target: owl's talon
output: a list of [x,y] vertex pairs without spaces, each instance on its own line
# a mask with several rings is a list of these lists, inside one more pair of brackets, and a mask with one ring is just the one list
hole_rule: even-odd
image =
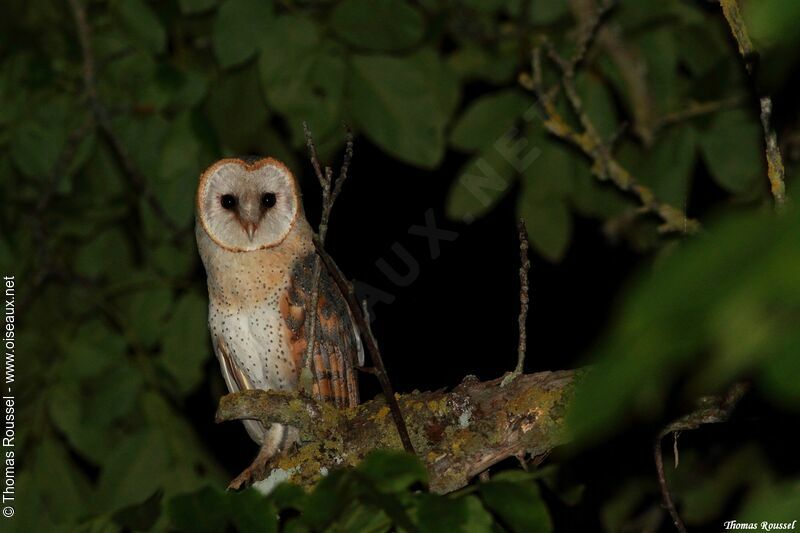
[[251,464],[228,484],[228,490],[238,490],[246,488],[252,485],[252,484],[265,478],[269,468],[269,464],[275,453],[275,448],[270,444],[261,447],[258,454]]

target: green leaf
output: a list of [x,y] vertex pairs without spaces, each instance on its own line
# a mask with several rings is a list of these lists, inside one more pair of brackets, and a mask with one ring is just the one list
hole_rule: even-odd
[[577,90],[581,97],[584,111],[602,139],[609,140],[617,134],[619,127],[614,101],[607,87],[595,77],[587,75],[580,75],[576,79]]
[[447,197],[446,210],[448,217],[466,222],[472,222],[475,218],[484,214],[495,205],[511,185],[515,176],[515,171],[505,154],[501,153],[495,146],[490,146],[470,160],[461,172],[458,179],[451,187]]
[[307,499],[303,515],[303,521],[316,529],[324,529],[326,525],[335,520],[345,508],[356,500],[361,489],[357,478],[352,471],[338,470],[330,473],[319,482]]
[[565,201],[555,198],[547,200],[541,200],[534,198],[527,198],[524,194],[517,207],[519,216],[525,220],[530,239],[534,247],[539,253],[550,261],[557,262],[562,259],[569,245],[572,229],[572,218]]
[[229,513],[237,531],[241,533],[278,533],[278,512],[273,503],[265,498],[262,494],[254,490],[249,490],[239,493],[227,493]]
[[[162,506],[163,494],[160,492],[156,492],[143,503],[123,508],[113,513],[113,520],[115,524],[121,526],[127,531],[150,531],[154,530],[158,520],[162,517]],[[111,531],[117,531],[116,528]]]
[[[643,57],[642,61],[646,62],[647,68],[647,83],[656,107],[655,111],[664,114],[680,107],[680,92],[678,72],[678,53],[676,47],[675,32],[667,29],[659,30],[642,32],[638,42]],[[694,31],[692,37],[698,33]]]
[[477,497],[471,495],[455,498],[430,494],[423,494],[419,496],[420,501],[417,511],[417,524],[421,533],[429,532],[433,533],[442,531],[472,533],[491,532],[493,521],[491,515],[486,511]]
[[[570,12],[569,7],[569,2],[566,0],[539,0],[534,7],[528,10],[528,15],[530,22],[539,25],[549,25],[554,23],[563,17],[568,16]],[[517,17],[521,10],[525,8],[525,0],[510,0],[508,10]]]
[[463,5],[473,9],[489,13],[492,13],[498,10],[506,4],[507,0],[462,0]]
[[570,199],[575,211],[585,216],[604,219],[613,217],[635,207],[633,201],[611,184],[607,182],[600,182],[591,172],[588,162],[582,159],[573,159],[574,165],[574,173],[573,188]]
[[[213,533],[226,530],[228,524],[227,509],[224,495],[211,487],[207,487],[196,492],[177,496],[170,500],[167,506],[171,526],[178,531],[187,531],[202,533]],[[263,531],[269,531],[269,523],[265,523]]]
[[52,124],[46,125],[31,121],[20,126],[11,139],[10,154],[15,166],[25,175],[42,179],[50,176],[58,159],[66,139],[66,132],[60,124]]
[[574,182],[578,179],[595,179],[591,176],[581,174],[586,165],[578,152],[538,130],[538,128],[528,128],[535,131],[528,134],[526,142],[533,147],[529,149],[523,165],[524,187],[524,196],[527,201],[541,202],[546,200],[563,198],[573,192],[575,186]]
[[340,127],[345,78],[345,64],[343,52],[340,46],[328,41],[321,41],[318,28],[311,20],[291,15],[278,17],[260,41],[261,53],[258,66],[261,83],[267,103],[283,114],[291,130],[294,144],[299,145],[305,141],[301,122],[306,121],[317,140],[323,139]]
[[479,493],[485,506],[514,532],[550,532],[553,528],[548,510],[541,498],[537,485],[532,482],[526,482],[514,483],[506,481],[491,481],[479,485]]
[[424,19],[417,10],[401,0],[345,0],[334,9],[331,15],[331,27],[340,39],[353,46],[375,51],[395,51],[408,48],[416,44],[421,40],[424,30]]
[[359,503],[349,505],[344,511],[339,519],[331,527],[332,530],[357,533],[380,533],[389,531],[392,525],[392,521],[384,511],[375,507]]
[[[161,155],[166,137],[170,134],[171,123],[159,114],[140,118],[129,118],[115,122],[113,126],[120,137],[122,144],[126,147],[136,146],[136,150],[127,149],[130,156],[134,161],[142,174],[147,177],[153,176],[160,177]],[[114,170],[114,176],[121,171],[112,153],[108,153],[110,169],[105,165],[97,169],[97,176],[93,175],[93,186],[100,190],[109,186],[101,180],[109,181],[108,174],[100,174],[102,170]],[[124,190],[128,190],[127,178],[121,173],[120,178],[125,186]],[[114,192],[118,191],[120,187],[115,187]],[[113,182],[109,185],[118,185]]]
[[762,54],[772,48],[782,48],[788,51],[797,46],[798,40],[798,35],[791,22],[800,16],[800,5],[792,0],[763,0],[756,2],[748,2],[742,4],[744,24],[758,51]]
[[125,318],[125,325],[135,337],[135,341],[146,347],[152,346],[159,340],[164,329],[164,320],[172,304],[173,298],[171,289],[164,286],[156,286],[156,287],[141,289],[123,297],[120,302]]
[[102,471],[98,483],[98,493],[101,507],[108,511],[116,510],[132,505],[142,503],[160,488],[165,477],[169,475],[168,469],[169,463],[164,441],[157,432],[149,429],[131,436],[118,447],[113,450]]
[[755,118],[743,110],[734,109],[716,114],[710,127],[703,133],[700,141],[704,158],[715,180],[723,187],[734,193],[742,193],[748,191],[760,180],[765,179],[764,154],[761,149],[762,139],[761,129]]
[[198,162],[201,145],[192,120],[192,114],[187,112],[180,115],[173,120],[162,145],[158,173],[164,180],[189,179],[199,175],[200,169]]
[[793,529],[792,525],[797,519],[797,511],[800,507],[800,482],[795,479],[773,486],[765,487],[751,495],[737,514],[737,521],[755,523],[759,524],[764,521],[788,524]]
[[226,0],[218,11],[213,25],[212,36],[214,52],[221,66],[227,68],[245,62],[254,55],[263,34],[269,31],[271,21],[273,17],[271,3],[263,0]]
[[116,277],[129,271],[132,259],[129,243],[123,232],[118,227],[113,227],[101,233],[88,243],[78,248],[75,260],[75,267],[76,271],[90,278],[106,275]]
[[450,144],[461,151],[470,151],[484,148],[497,141],[512,130],[515,122],[520,118],[524,111],[532,105],[530,99],[520,91],[516,89],[507,89],[485,95],[470,104],[456,122],[450,135]]
[[30,465],[35,486],[39,489],[43,507],[39,512],[45,511],[56,523],[69,523],[93,509],[95,492],[84,475],[70,457],[65,449],[54,441],[47,439],[32,451]]
[[167,497],[177,494],[197,490],[209,483],[221,486],[229,480],[229,474],[224,472],[211,455],[206,445],[196,438],[196,431],[185,417],[185,413],[177,412],[164,396],[152,391],[145,391],[140,402],[147,425],[157,431],[165,446],[173,467],[163,484],[164,492]]
[[363,460],[358,469],[366,478],[370,479],[378,490],[384,492],[400,492],[417,483],[427,483],[428,476],[425,467],[416,456],[403,452],[383,450],[378,450],[371,453]]
[[444,155],[444,128],[448,117],[441,112],[436,96],[429,90],[424,68],[413,58],[398,58],[386,56],[354,56],[352,60],[352,76],[348,101],[351,114],[370,139],[390,154],[403,161],[428,168],[436,166]]
[[301,487],[288,483],[281,483],[275,487],[273,491],[269,494],[269,500],[273,502],[278,510],[294,509],[300,511],[305,507],[307,495]]
[[163,341],[161,363],[177,383],[179,392],[184,395],[199,385],[203,378],[203,368],[210,355],[209,341],[206,335],[202,334],[207,326],[207,311],[208,305],[206,300],[193,293],[186,293],[177,303],[166,323],[163,335]]
[[468,42],[448,56],[447,62],[455,74],[464,81],[468,81],[476,79],[499,85],[509,83],[514,77],[518,68],[518,61],[513,52],[504,48],[496,49],[489,49],[477,46]]
[[767,315],[763,318],[776,325],[772,332],[767,329],[769,337],[755,349],[763,350],[763,354],[766,359],[759,381],[765,391],[775,402],[795,411],[800,410],[800,389],[792,376],[797,376],[800,371],[800,361],[797,355],[800,344],[800,333],[786,322],[787,318],[781,317],[776,320],[776,317]]
[[144,0],[117,0],[114,5],[116,15],[121,25],[138,45],[153,54],[158,54],[164,51],[166,46],[166,32],[159,18]]
[[264,104],[257,70],[253,64],[227,72],[213,83],[204,110],[211,123],[222,147],[228,152],[237,155],[255,153],[261,153],[258,140],[268,127],[267,123],[268,113]]
[[[674,480],[669,480],[673,492],[680,495],[681,516],[689,526],[708,523],[720,514],[734,497],[750,487],[769,482],[771,475],[766,463],[766,459],[756,447],[747,446],[741,449],[730,452],[719,465],[708,465],[704,458],[682,453],[680,458],[681,467],[673,473]],[[700,471],[703,475],[697,476]]]
[[696,162],[697,148],[697,134],[695,129],[687,125],[670,128],[657,138],[655,145],[647,153],[637,150],[633,156],[638,164],[631,167],[642,184],[650,187],[658,200],[670,204],[679,209],[684,209],[688,200],[689,188]]
[[786,353],[796,352],[796,335],[788,324],[797,320],[797,307],[778,303],[800,301],[800,278],[791,264],[800,258],[797,212],[778,219],[764,214],[735,217],[709,227],[705,235],[684,243],[679,250],[663,260],[656,276],[642,275],[627,297],[616,322],[596,352],[601,362],[579,385],[568,419],[577,440],[593,441],[603,436],[634,413],[651,414],[658,410],[676,375],[689,366],[706,370],[695,377],[692,397],[717,392],[719,373],[725,371],[732,381],[752,366],[773,360],[777,364]]
[[[157,172],[150,177],[151,189],[159,191],[155,199],[161,206],[169,219],[180,226],[188,225],[193,218],[194,208],[194,194],[197,178],[201,171],[199,163],[204,154],[202,140],[199,136],[200,127],[196,123],[197,115],[187,112],[178,116],[172,123],[162,145]],[[162,233],[164,228],[164,224],[159,218],[156,236]]]
[[425,48],[410,56],[417,64],[423,73],[429,89],[437,100],[438,111],[445,121],[449,120],[458,105],[460,94],[460,88],[459,81],[455,74],[447,64],[443,63],[437,51],[431,48]]
[[195,14],[207,11],[216,6],[218,0],[177,0],[182,13],[187,14]]

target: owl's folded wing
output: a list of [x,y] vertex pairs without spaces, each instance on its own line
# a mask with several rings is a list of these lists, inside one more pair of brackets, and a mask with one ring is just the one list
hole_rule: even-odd
[[[315,395],[340,407],[358,405],[359,397],[355,365],[363,363],[363,349],[349,309],[341,293],[323,266],[321,270],[315,332],[316,342],[310,366],[314,380],[313,390]],[[292,335],[291,347],[299,376],[307,346],[310,341],[306,331],[306,310],[311,308],[312,304],[314,254],[309,254],[297,263],[292,270],[290,286],[281,302],[281,313]]]
[[[228,388],[231,393],[252,389],[254,388],[247,376],[240,370],[231,357],[229,349],[223,340],[219,338],[214,338],[214,350],[219,360],[224,380]],[[248,433],[255,442],[260,443],[264,440],[265,430],[261,423],[253,420],[244,420],[243,422]]]

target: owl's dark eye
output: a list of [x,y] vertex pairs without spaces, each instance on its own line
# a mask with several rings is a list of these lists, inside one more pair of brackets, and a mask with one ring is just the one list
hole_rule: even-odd
[[229,194],[223,194],[220,200],[220,203],[223,208],[227,210],[230,210],[236,207],[237,203],[237,199],[236,196]]
[[273,207],[276,203],[276,196],[274,193],[268,192],[263,194],[261,201],[262,207],[266,209]]

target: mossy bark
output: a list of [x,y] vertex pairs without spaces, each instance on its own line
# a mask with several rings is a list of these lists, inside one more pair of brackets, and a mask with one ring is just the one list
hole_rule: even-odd
[[[521,375],[501,388],[499,379],[482,382],[470,376],[452,391],[416,392],[397,396],[415,449],[429,471],[431,490],[442,493],[453,491],[468,484],[471,478],[505,458],[525,454],[537,457],[566,442],[564,415],[573,394],[575,382],[584,371],[576,370]],[[380,397],[350,409],[340,410],[329,404],[286,392],[251,390],[222,397],[216,420],[250,419],[287,424],[299,429],[302,444],[295,450],[274,460],[271,466],[287,474],[289,480],[304,486],[311,486],[332,469],[357,464],[373,449],[403,449],[396,427],[384,398]]]

